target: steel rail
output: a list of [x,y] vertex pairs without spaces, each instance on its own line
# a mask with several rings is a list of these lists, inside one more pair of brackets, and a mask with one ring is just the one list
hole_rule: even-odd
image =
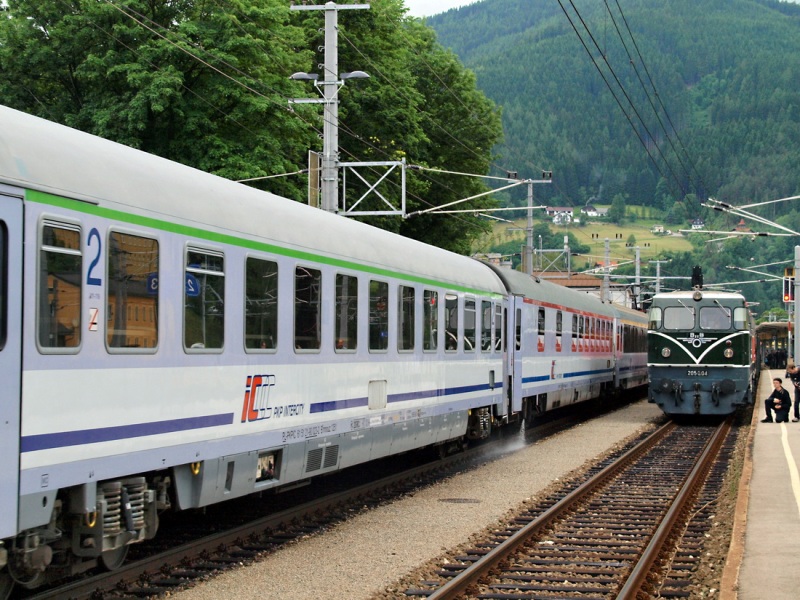
[[677,427],[673,422],[668,422],[612,463],[586,481],[532,521],[511,536],[502,544],[496,547],[429,595],[427,600],[445,600],[458,597],[464,594],[484,576],[498,565],[535,535],[551,525],[553,521],[569,511],[571,507],[590,495],[625,468],[647,452]]
[[728,417],[717,429],[712,437],[707,443],[703,452],[681,488],[652,538],[634,567],[624,585],[616,596],[617,600],[635,600],[645,584],[657,559],[664,549],[677,523],[697,491],[705,483],[706,476],[714,462],[732,426],[732,418]]

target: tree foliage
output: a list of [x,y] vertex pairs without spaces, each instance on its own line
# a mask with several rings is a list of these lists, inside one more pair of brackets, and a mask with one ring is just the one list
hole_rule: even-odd
[[[627,193],[630,203],[669,210],[688,193],[742,203],[790,196],[800,192],[800,176],[795,166],[800,160],[800,91],[795,80],[800,69],[800,7],[772,0],[677,0],[667,3],[631,0],[623,4],[630,37],[614,3],[582,1],[568,4],[576,6],[600,47],[596,49],[572,11],[568,9],[596,61],[612,84],[617,76],[643,119],[641,123],[617,86],[616,94],[636,127],[635,133],[558,4],[547,0],[487,0],[429,19],[443,44],[453,49],[477,75],[480,87],[503,108],[505,140],[497,152],[516,161],[520,171],[542,164],[553,170],[553,193],[561,196],[559,204],[583,205],[591,195],[599,203],[608,203],[619,193]],[[657,99],[648,81],[648,74],[658,90]],[[641,86],[632,62],[647,86]],[[647,71],[646,75],[637,50],[641,52]],[[658,107],[658,120],[650,104]],[[607,58],[614,74],[602,61]],[[666,111],[655,103],[662,100]]]
[[[322,114],[319,105],[300,105],[292,112],[287,99],[318,94],[308,83],[289,80],[291,72],[316,70],[325,61],[321,51],[324,16],[320,11],[291,11],[286,0],[129,0],[122,4],[89,0],[8,0],[0,15],[0,103],[235,180],[266,177],[295,172],[306,167],[308,149],[321,150]],[[370,80],[350,83],[340,94],[340,156],[343,161],[383,161],[407,158],[410,162],[451,171],[486,173],[501,132],[499,110],[477,89],[475,79],[450,51],[443,50],[428,27],[406,16],[402,0],[374,0],[368,10],[345,11],[339,15],[339,61],[343,71],[364,70],[371,73]],[[403,222],[398,218],[370,219],[376,224],[463,253],[484,226],[476,216],[441,217],[423,216]],[[487,189],[475,180],[440,180],[419,173],[408,176],[409,210],[426,208],[465,197]],[[253,184],[304,202],[308,183],[300,177],[277,177]],[[386,192],[394,200],[401,195],[397,183]],[[473,204],[486,207],[491,201],[484,200]]]

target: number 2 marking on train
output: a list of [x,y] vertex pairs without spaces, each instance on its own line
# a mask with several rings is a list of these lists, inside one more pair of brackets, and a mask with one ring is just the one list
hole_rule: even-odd
[[101,237],[97,228],[92,228],[89,233],[87,245],[91,249],[93,239],[97,239],[97,249],[96,254],[89,267],[87,274],[87,279],[86,281],[87,285],[96,286],[101,286],[102,282],[101,278],[92,276],[93,271],[98,264],[100,259],[102,244]]

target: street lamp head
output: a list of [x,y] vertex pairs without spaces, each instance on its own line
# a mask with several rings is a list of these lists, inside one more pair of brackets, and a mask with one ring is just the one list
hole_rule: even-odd
[[363,71],[357,70],[357,71],[341,73],[339,76],[341,80],[356,79],[363,79],[370,78],[369,74]]
[[290,79],[294,80],[298,80],[315,81],[319,78],[319,75],[315,73],[298,72],[291,74]]

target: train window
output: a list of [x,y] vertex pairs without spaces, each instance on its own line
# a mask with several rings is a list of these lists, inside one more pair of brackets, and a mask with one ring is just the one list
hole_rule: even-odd
[[388,347],[388,283],[376,281],[370,281],[369,312],[369,347],[370,351],[385,351]]
[[7,275],[8,272],[7,227],[4,222],[0,222],[0,350],[4,349],[7,337],[7,309],[8,303],[7,296],[8,292]]
[[224,343],[224,256],[218,253],[188,248],[186,256],[184,314],[184,347],[190,350],[213,349],[217,350],[222,348]]
[[415,333],[415,289],[407,286],[399,286],[398,305],[398,350],[413,350],[415,345],[414,335]]
[[476,330],[476,314],[475,299],[467,298],[464,305],[464,352],[471,352],[475,350]]
[[[578,316],[573,314],[572,317],[572,340],[577,340],[578,338]],[[575,348],[574,343],[573,345],[573,351]]]
[[39,344],[41,348],[77,348],[80,344],[81,321],[82,313],[81,303],[82,263],[81,242],[81,229],[75,226],[60,224],[44,223],[41,234],[39,290],[39,298],[37,322]]
[[744,330],[748,329],[748,309],[745,307],[738,307],[734,309],[733,317],[735,329],[740,330]]
[[504,337],[503,333],[504,329],[503,325],[504,321],[504,311],[501,305],[499,303],[495,305],[494,336],[493,347],[495,352],[501,352],[505,351]]
[[701,307],[699,313],[699,318],[700,328],[704,330],[726,330],[731,328],[731,310],[718,305],[713,306]]
[[483,352],[490,352],[492,349],[492,317],[493,315],[491,302],[485,300],[481,302],[481,333],[480,346]]
[[356,277],[349,275],[337,274],[336,279],[335,331],[335,351],[355,350],[357,346],[358,304],[358,281]]
[[438,296],[438,292],[424,289],[423,296],[423,350],[428,351],[435,351],[438,347],[438,311],[439,307]]
[[538,334],[541,335],[545,335],[545,309],[540,307],[538,310],[538,322],[537,320]]
[[679,330],[694,329],[695,315],[694,308],[686,306],[681,306],[677,307],[674,306],[670,307],[665,307],[663,313],[663,325],[665,329],[672,330]]
[[278,330],[278,266],[276,262],[251,257],[247,257],[245,267],[245,322],[244,343],[246,351],[259,350],[273,351],[277,348]]
[[[157,311],[159,296],[158,278],[159,268],[159,245],[157,240],[118,232],[110,232],[107,259],[107,278],[108,282],[107,302],[110,312],[106,330],[106,340],[108,349],[123,349],[144,348],[155,349],[158,343],[158,323],[144,319],[148,311]],[[125,318],[131,306],[134,310],[134,320]],[[145,340],[145,344],[141,345],[141,339]]]
[[516,309],[515,330],[515,345],[517,351],[521,350],[522,342],[522,313],[520,308]]
[[454,294],[448,293],[445,296],[445,351],[458,351],[458,331],[459,323],[458,296]]
[[294,319],[294,338],[295,350],[319,350],[321,345],[321,274],[319,270],[298,266],[295,270],[295,296]]
[[563,331],[563,315],[562,311],[556,311],[556,348],[559,353],[563,351],[562,339]]

